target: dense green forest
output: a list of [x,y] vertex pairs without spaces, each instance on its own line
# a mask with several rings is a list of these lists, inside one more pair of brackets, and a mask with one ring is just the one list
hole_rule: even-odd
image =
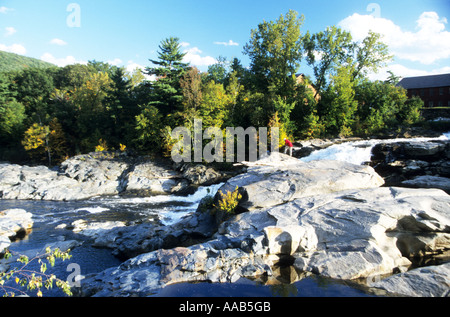
[[[173,143],[171,132],[177,126],[193,127],[194,118],[202,118],[204,130],[210,126],[221,127],[279,127],[282,135],[300,139],[336,136],[369,135],[390,127],[415,124],[420,118],[420,108],[424,105],[419,98],[408,99],[405,90],[395,86],[397,78],[393,75],[385,81],[369,81],[366,74],[384,66],[392,57],[379,35],[371,32],[361,43],[353,41],[350,33],[334,26],[314,34],[302,31],[304,17],[292,10],[275,21],[264,21],[252,30],[243,52],[250,60],[250,67],[244,67],[239,59],[228,60],[222,57],[205,72],[183,62],[180,40],[175,37],[163,39],[159,45],[158,56],[145,70],[128,73],[123,69],[103,62],[91,61],[86,65],[75,64],[64,67],[37,68],[31,67],[0,73],[0,135],[1,159],[15,161],[29,159],[55,165],[71,155],[98,150],[132,150],[139,153],[169,154]],[[298,76],[302,65],[309,65],[313,72],[310,76]],[[157,79],[147,80],[144,74]]]
[[21,70],[25,68],[44,68],[55,67],[55,65],[33,58],[27,57],[12,53],[0,51],[0,72],[10,72],[17,71]]

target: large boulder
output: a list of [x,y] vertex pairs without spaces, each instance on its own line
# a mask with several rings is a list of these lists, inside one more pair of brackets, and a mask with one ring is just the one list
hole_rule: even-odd
[[124,179],[123,184],[124,189],[127,194],[137,194],[141,195],[156,194],[168,194],[175,193],[184,189],[189,185],[189,182],[183,178],[181,174],[167,166],[150,161],[139,163],[134,165]]
[[[140,254],[160,249],[171,249],[179,246],[188,247],[205,241],[211,238],[217,232],[217,226],[213,216],[208,213],[196,212],[185,217],[175,224],[168,226],[162,226],[151,223],[145,223],[130,227],[118,228],[108,233],[107,232],[96,238],[94,245],[106,247],[113,249],[113,254],[120,258],[130,258]],[[110,241],[110,243],[105,243],[105,241]]]
[[7,248],[9,247],[11,240],[25,236],[31,229],[33,225],[32,214],[22,209],[9,209],[0,212],[0,254]]
[[417,297],[450,297],[450,262],[439,265],[419,268],[403,273],[391,276],[385,279],[370,284],[371,287],[378,288],[386,291],[391,294],[396,294],[404,296]]
[[81,155],[70,158],[62,163],[59,168],[59,174],[78,181],[83,190],[93,195],[107,195],[116,194],[123,190],[121,182],[123,176],[130,167],[130,162],[127,161],[125,157],[120,157],[110,156],[106,153],[99,152],[85,155]]
[[48,168],[44,166],[28,167],[30,166],[21,166],[13,164],[0,164],[0,198],[5,199],[20,199],[24,200],[31,199],[39,200],[43,199],[48,200],[62,200],[65,198],[69,198],[77,197],[82,192],[77,181],[66,177],[60,177],[57,171]]
[[[295,258],[295,265],[298,269],[315,273],[334,278],[345,279],[365,278],[372,275],[390,274],[397,270],[405,270],[411,263],[410,258],[443,253],[450,250],[450,196],[439,190],[423,190],[399,188],[377,188],[301,198],[279,206],[242,214],[223,224],[219,232],[231,238],[245,240],[251,237],[265,236],[261,243],[266,246],[268,254],[273,253],[281,258],[288,256]],[[249,244],[255,249],[257,238]]]
[[84,161],[80,158],[67,161],[61,166],[61,170],[50,169],[44,166],[36,166],[34,167],[9,164],[0,164],[0,198],[5,199],[64,201],[85,199],[99,195],[104,195],[117,194],[120,189],[120,182],[118,178],[123,171],[119,171],[125,166],[116,166],[116,164],[109,164],[103,163],[93,164],[94,160],[90,161]]
[[384,184],[383,180],[370,166],[361,166],[339,161],[315,161],[307,163],[280,153],[273,153],[272,155],[255,163],[247,163],[248,167],[247,173],[239,175],[227,181],[219,191],[225,194],[238,188],[243,197],[239,204],[243,208],[249,210],[274,206],[288,202],[298,198],[329,193],[358,188],[362,189],[379,187]]
[[399,186],[427,188],[439,188],[444,190],[449,194],[448,183],[448,179],[450,176],[450,165],[449,161],[450,155],[450,140],[432,140],[430,141],[407,141],[388,143],[381,143],[374,146],[372,150],[372,156],[371,165],[375,168],[376,172],[384,178],[387,186]]
[[148,296],[156,294],[165,286],[177,283],[202,281],[219,282],[234,282],[243,276],[250,277],[256,277],[270,269],[260,258],[235,248],[221,249],[219,245],[203,244],[186,248],[180,247],[168,250],[163,249],[143,254],[128,260],[116,268],[108,269],[96,275],[89,276],[82,281],[82,287],[79,291],[79,295],[104,297],[117,296]]
[[450,178],[446,177],[435,176],[427,175],[423,175],[421,176],[417,176],[411,179],[402,182],[401,184],[406,187],[419,188],[436,188],[441,189],[447,192],[448,193],[450,193]]

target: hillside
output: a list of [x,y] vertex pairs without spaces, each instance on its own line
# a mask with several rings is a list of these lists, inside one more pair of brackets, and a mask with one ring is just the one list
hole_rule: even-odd
[[51,67],[55,67],[55,65],[34,58],[23,56],[17,54],[1,51],[0,52],[0,72],[6,72],[19,70],[28,67],[46,68]]

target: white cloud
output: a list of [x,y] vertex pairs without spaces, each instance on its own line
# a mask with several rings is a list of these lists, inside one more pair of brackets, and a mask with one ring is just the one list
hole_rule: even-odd
[[145,67],[141,65],[136,63],[132,60],[130,60],[127,62],[126,69],[127,71],[131,73],[132,72],[137,68],[144,71]]
[[201,56],[202,51],[200,50],[196,47],[184,51],[187,53],[183,59],[183,62],[188,63],[192,65],[201,67],[202,66],[209,66],[214,64],[218,61],[216,59],[210,56]]
[[88,63],[84,61],[80,61],[76,60],[76,58],[72,56],[68,56],[63,58],[57,58],[53,56],[53,55],[49,53],[46,53],[42,55],[40,59],[47,62],[54,64],[60,67],[62,67],[73,64],[86,64]]
[[120,58],[115,58],[114,60],[110,60],[106,62],[111,65],[117,66],[124,63],[123,62]]
[[[204,66],[206,67],[214,64],[218,61],[216,59],[210,56],[201,56],[202,51],[197,47],[193,47],[182,51],[187,54],[184,56],[183,61],[184,63],[188,63],[194,66],[200,67]],[[186,43],[189,44],[184,46],[186,47],[190,44]]]
[[450,56],[450,32],[445,30],[447,22],[447,18],[440,18],[436,12],[423,12],[416,22],[417,26],[415,32],[404,30],[392,21],[384,18],[378,18],[371,15],[361,15],[356,13],[339,22],[339,26],[351,32],[354,39],[360,41],[365,38],[370,30],[383,35],[383,41],[389,46],[390,50],[397,58],[421,63],[427,65],[429,65],[439,60],[449,58]]
[[25,55],[26,54],[26,50],[24,46],[19,44],[13,44],[9,46],[2,44],[0,44],[0,50],[4,51],[21,55]]
[[16,33],[18,31],[13,27],[6,27],[5,29],[6,33],[5,31],[5,36],[10,36]]
[[13,11],[13,9],[2,6],[0,8],[0,13],[6,14],[7,13],[11,11]]
[[229,42],[215,42],[213,43],[217,45],[232,46],[237,46],[240,44],[238,43],[237,43],[231,40],[227,41]]
[[180,45],[182,47],[186,47],[190,46],[190,43],[186,42],[181,42]]
[[67,45],[67,41],[66,43],[64,40],[56,38],[53,39],[49,42],[52,44],[53,44],[61,46],[63,46]]
[[[134,70],[139,69],[142,71],[144,71],[146,67],[136,63],[134,61],[130,60],[126,63],[128,64],[125,66],[127,72],[132,73]],[[153,75],[150,76],[144,73],[143,74],[146,80],[152,81],[156,79],[156,77],[157,76]]]

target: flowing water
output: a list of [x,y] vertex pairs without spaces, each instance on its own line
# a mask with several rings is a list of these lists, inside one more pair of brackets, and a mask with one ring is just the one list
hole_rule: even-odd
[[[6,200],[0,200],[0,211],[12,208],[19,208],[24,209],[32,213],[34,223],[32,232],[25,239],[11,244],[10,250],[22,254],[36,254],[44,249],[46,244],[61,241],[76,240],[82,242],[89,240],[84,236],[66,228],[76,220],[85,220],[89,223],[94,222],[119,221],[129,225],[148,221],[164,225],[170,225],[196,210],[201,199],[208,194],[214,195],[222,184],[205,187],[200,187],[194,194],[186,196],[161,196],[126,198],[118,196],[98,197],[83,201],[61,202]],[[164,289],[159,295],[171,297],[182,296],[217,296],[255,297],[278,296],[372,296],[356,285],[350,285],[337,281],[312,276],[295,283],[275,286],[264,286],[257,282],[243,279],[237,283],[229,284],[211,284],[207,283],[191,284],[187,283],[170,286]],[[100,272],[111,267],[118,266],[121,262],[111,254],[111,250],[91,247],[88,243],[83,243],[71,250],[72,258],[68,261],[59,264],[50,272],[65,280],[73,272],[68,265],[73,262],[79,265],[81,275]],[[370,160],[371,150],[378,142],[397,142],[403,139],[375,140],[350,142],[331,146],[325,149],[316,151],[301,160],[306,161],[327,159],[342,160],[357,164],[362,164]],[[438,138],[433,139],[450,139],[450,132]],[[53,291],[46,296],[61,296],[59,292]],[[404,139],[408,141],[426,141],[431,139]]]
[[445,133],[441,136],[437,138],[414,138],[404,139],[400,138],[396,139],[379,140],[377,139],[349,142],[333,145],[324,149],[315,151],[308,156],[300,159],[301,161],[308,162],[316,160],[333,160],[344,161],[355,164],[360,165],[366,162],[370,162],[372,149],[374,146],[380,143],[391,143],[404,141],[413,142],[424,142],[434,140],[446,140],[450,139],[450,131],[449,133]]

